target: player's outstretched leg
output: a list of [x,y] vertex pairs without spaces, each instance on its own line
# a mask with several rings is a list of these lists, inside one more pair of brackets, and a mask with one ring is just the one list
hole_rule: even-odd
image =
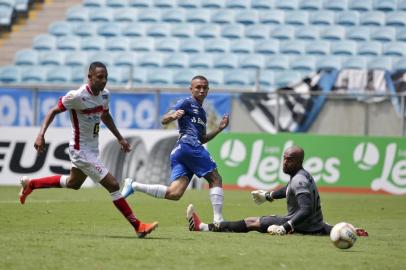
[[158,222],[154,222],[150,223],[140,223],[139,227],[136,231],[138,237],[140,238],[144,238],[146,235],[151,233],[154,229],[158,227]]
[[132,185],[133,181],[134,180],[130,178],[126,178],[124,181],[123,189],[122,189],[121,193],[124,198],[126,198],[135,192],[135,191]]
[[23,176],[20,180],[21,188],[19,195],[19,199],[21,204],[24,204],[27,196],[32,193],[32,189],[30,185],[30,180],[27,176]]
[[189,230],[192,231],[200,231],[200,227],[201,221],[194,209],[194,208],[193,204],[191,204],[187,207],[186,216],[187,220],[189,224]]

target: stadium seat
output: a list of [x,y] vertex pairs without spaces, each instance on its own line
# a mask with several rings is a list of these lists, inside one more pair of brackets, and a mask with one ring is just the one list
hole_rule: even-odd
[[72,35],[67,35],[65,36],[59,36],[61,37],[57,38],[56,47],[58,50],[68,50],[66,51],[78,50],[80,49],[81,41],[80,37]]
[[78,5],[69,8],[66,13],[66,20],[70,22],[84,22],[89,20],[89,13],[88,9],[82,6]]
[[173,79],[172,77],[173,75],[171,69],[149,69],[147,72],[147,83],[154,85],[169,85],[173,83]]
[[109,38],[106,42],[106,50],[111,51],[126,51],[130,50],[130,39],[126,37],[120,36],[116,37],[113,37]]
[[30,67],[24,67],[21,72],[21,82],[24,83],[28,84],[45,83],[48,69],[47,67],[39,66],[34,66]]
[[253,53],[254,49],[254,41],[250,39],[238,39],[236,40],[232,40],[230,44],[230,50],[232,53],[243,54],[248,54]]
[[349,0],[348,9],[363,12],[369,11],[373,9],[372,2],[372,0]]
[[335,55],[339,55],[348,56],[355,55],[357,51],[357,42],[349,40],[347,40],[343,41],[331,42],[331,54]]
[[285,25],[282,25],[278,26],[274,26],[276,27],[272,30],[271,31],[271,37],[275,39],[286,40],[290,39],[294,39],[294,29],[296,29],[292,26]]
[[397,10],[397,2],[399,1],[395,0],[375,0],[374,3],[373,8],[376,10],[385,11],[383,12],[388,12]]
[[179,41],[177,38],[169,37],[170,38],[155,39],[155,50],[159,52],[168,52],[170,53],[177,52],[179,47]]
[[[163,66],[166,68],[175,68],[177,69],[182,68],[187,68],[189,64],[189,55],[186,53],[171,53],[173,54],[169,54],[164,61]],[[194,56],[195,55],[191,56],[194,57]]]
[[181,23],[183,24],[172,24],[171,32],[171,36],[179,38],[189,38],[194,37],[194,26],[191,24],[185,23]]
[[47,71],[46,80],[47,83],[56,84],[67,84],[71,82],[71,76],[72,76],[70,67],[64,66],[58,66],[52,68]]
[[201,0],[201,7],[204,8],[209,8],[218,9],[225,8],[225,0]]
[[301,73],[297,71],[294,71],[289,70],[285,71],[275,72],[275,81],[274,79],[275,85],[278,89],[279,88],[290,86],[295,84],[301,81],[302,77]]
[[249,9],[250,5],[250,1],[242,0],[226,0],[225,7],[228,9]]
[[395,28],[391,27],[379,27],[372,31],[370,39],[382,42],[390,42],[395,40],[396,38],[396,32]]
[[60,36],[70,35],[72,32],[72,23],[70,23],[66,21],[54,21],[56,22],[52,22],[48,28],[48,32],[52,35],[59,37]]
[[303,10],[312,11],[316,11],[322,9],[322,1],[320,0],[300,0],[299,5],[299,9]]
[[233,69],[234,70],[230,70],[224,71],[224,84],[228,87],[246,87],[250,85],[253,81],[253,78],[250,77],[250,73],[249,72],[245,70]]
[[128,6],[128,0],[106,0],[106,6],[113,8],[123,8]]
[[386,13],[386,26],[399,27],[397,28],[405,27],[406,25],[406,12],[404,11],[400,12],[394,12]]
[[72,26],[72,30],[73,34],[74,34],[81,37],[86,37],[93,36],[97,35],[97,25],[93,23],[87,22],[80,22]]
[[232,10],[222,9],[221,9],[217,11],[213,13],[213,14],[211,17],[211,22],[219,24],[230,24],[235,22],[234,13]]
[[184,9],[179,9],[173,9],[165,10],[162,15],[162,20],[163,22],[172,23],[182,23],[186,21],[186,15]]
[[346,32],[346,37],[347,39],[352,40],[359,42],[364,41],[368,41],[370,38],[370,28],[365,26],[364,27],[360,27],[356,26],[357,27],[347,27]]
[[279,53],[279,40],[271,39],[269,40],[258,40],[255,44],[255,50],[254,48],[255,53],[268,54],[275,54]]
[[33,49],[38,50],[52,50],[56,48],[56,37],[52,35],[46,34],[42,34],[35,36],[33,40]]
[[285,0],[283,1],[275,1],[274,6],[276,9],[289,10],[294,10],[298,8],[298,1],[296,0]]
[[207,39],[205,42],[205,51],[209,53],[224,53],[229,52],[229,46],[230,48],[229,40],[224,38],[216,38],[214,39]]
[[194,54],[196,55],[191,55],[189,59],[189,67],[192,68],[208,69],[213,67],[213,60],[211,55],[209,54]]
[[322,39],[333,41],[336,41],[344,39],[345,35],[345,28],[342,26],[335,25],[333,26],[328,26],[321,30],[320,37]]
[[83,6],[88,7],[94,8],[97,7],[102,7],[106,5],[106,0],[83,0],[82,3]]
[[344,60],[342,68],[351,69],[366,69],[367,65],[366,64],[366,58],[361,56],[353,56],[351,57],[350,57],[345,60]]
[[238,67],[238,58],[236,55],[232,54],[220,54],[220,55],[214,58],[213,64],[214,68],[225,69],[234,69]]
[[204,39],[209,38],[207,39],[216,38],[220,36],[221,27],[217,24],[201,24],[203,25],[196,26],[195,29],[195,34],[196,36]]
[[358,55],[365,56],[377,56],[381,55],[382,51],[382,47],[380,42],[375,41],[372,41],[368,42],[358,42]]
[[305,56],[301,56],[295,57],[290,60],[290,67],[293,71],[294,70],[302,72],[310,72],[315,70],[316,59],[314,56],[306,55]]
[[390,42],[383,45],[383,55],[388,56],[401,57],[406,56],[406,46],[404,42]]
[[399,29],[396,36],[396,40],[399,41],[405,42],[406,40],[406,29],[402,28],[403,29]]
[[405,11],[406,9],[406,0],[399,0],[398,3],[397,11],[398,10]]
[[307,40],[317,40],[319,37],[319,27],[310,25],[311,26],[306,26],[296,27],[296,31],[295,35],[296,39]]
[[303,41],[297,40],[290,40],[288,41],[283,41],[280,45],[280,47],[279,52],[283,54],[292,55],[297,55],[304,54],[305,50],[305,44]]
[[156,8],[163,9],[175,8],[177,5],[177,1],[175,0],[154,0],[154,5]]
[[157,23],[161,21],[161,12],[159,9],[153,8],[150,8],[146,9],[141,10],[143,11],[138,11],[138,20],[139,22],[150,23]]
[[136,8],[131,8],[128,7],[124,8],[116,9],[114,12],[114,21],[117,22],[121,22],[119,23],[125,22],[127,23],[136,22],[138,16]]
[[296,10],[294,11],[286,11],[285,14],[285,24],[297,26],[300,26],[307,25],[309,21],[308,12],[306,11],[300,10]]
[[9,83],[11,84],[15,84],[20,82],[20,69],[16,66],[12,66],[8,65],[10,66],[5,66],[0,68],[0,82],[5,84]]
[[391,71],[392,69],[392,61],[391,57],[372,57],[374,58],[370,58],[367,64],[367,68],[371,70],[373,70],[377,69]]
[[394,71],[406,71],[406,58],[404,57],[396,61],[395,62],[394,67]]
[[259,14],[259,22],[263,24],[274,24],[279,25],[284,23],[285,19],[285,12],[282,10],[267,10],[265,11],[261,11]]
[[139,23],[130,23],[126,25],[125,26],[122,30],[121,29],[122,35],[127,36],[132,38],[135,37],[139,37],[144,36],[146,31],[145,28],[145,24]]
[[39,56],[39,52],[36,51],[31,49],[24,49],[16,52],[14,60],[15,65],[22,66],[34,66],[38,64]]
[[200,7],[200,3],[199,1],[191,0],[178,0],[178,6],[182,8],[189,9],[196,9]]
[[113,37],[120,36],[121,34],[120,23],[108,22],[106,23],[100,23],[97,29],[97,31],[98,35],[106,37]]
[[261,69],[265,67],[265,59],[263,55],[259,54],[249,54],[251,55],[244,56],[240,56],[239,67],[243,69]]
[[260,70],[259,77],[259,90],[266,91],[270,91],[273,89],[274,81],[274,71],[270,70]]
[[129,6],[139,8],[147,8],[152,7],[153,1],[149,0],[129,0]]
[[285,55],[276,55],[268,57],[268,58],[266,62],[266,69],[273,70],[273,71],[288,70],[289,68],[289,56]]
[[65,56],[65,64],[66,66],[75,67],[86,67],[88,64],[88,53],[87,53],[83,51],[73,51],[71,52],[67,52]]
[[114,66],[129,67],[135,67],[137,64],[137,58],[135,53],[131,52],[120,52],[114,57],[113,62]]
[[359,12],[355,11],[342,11],[344,12],[337,13],[335,23],[336,21],[336,24],[344,26],[355,26],[359,24]]
[[[173,80],[173,84],[183,87],[188,87],[190,84],[191,78],[200,74],[196,71],[191,69],[180,69],[178,70],[174,70]],[[210,79],[210,85],[212,83]]]
[[341,62],[341,58],[338,56],[326,56],[318,58],[318,59],[316,63],[316,68],[319,69],[341,69],[342,64]]
[[269,10],[273,9],[274,4],[274,0],[251,0],[251,8],[261,10]]
[[252,10],[248,9],[250,10],[243,10],[236,13],[235,18],[235,22],[240,23],[246,25],[250,25],[258,23],[259,19],[258,21],[259,16],[257,11],[256,10]]
[[91,11],[93,12],[89,12],[89,17],[90,21],[95,22],[109,22],[113,21],[114,17],[114,14],[113,9],[105,7],[101,8],[96,8]]
[[367,12],[361,13],[360,20],[360,25],[369,26],[381,26],[385,24],[385,13],[380,11],[369,11],[371,12]]
[[161,53],[151,52],[149,53],[143,54],[138,60],[138,65],[141,67],[155,68],[162,67],[163,65],[163,56]]
[[307,43],[305,48],[306,54],[313,55],[326,55],[330,54],[330,42],[321,40],[317,40],[312,42]]
[[150,37],[135,37],[130,39],[130,48],[132,51],[143,52],[149,52],[154,50],[154,39]]
[[113,66],[113,54],[110,52],[104,51],[102,52],[95,52],[89,56],[89,63],[95,62],[96,61],[101,62],[107,66],[108,68],[111,66]]
[[76,66],[75,67],[71,67],[71,82],[77,84],[82,84],[86,82],[87,78],[88,67],[84,67]]
[[246,26],[245,35],[246,38],[255,39],[269,39],[271,31],[271,27],[267,25],[257,24],[256,25]]
[[169,24],[162,23],[159,23],[155,24],[150,24],[150,25],[147,29],[147,33],[146,31],[147,36],[150,36],[155,38],[166,37],[170,36],[170,28]]
[[132,83],[136,85],[139,84],[145,84],[147,81],[147,69],[141,68],[134,68],[132,74]]
[[187,39],[182,39],[180,44],[179,49],[181,52],[190,53],[199,53],[204,51],[204,43],[202,39],[196,38],[189,38]]
[[45,66],[60,66],[64,64],[65,58],[65,53],[62,51],[54,50],[56,51],[47,51],[40,54],[39,60],[39,64]]
[[337,12],[341,11],[345,11],[347,8],[347,0],[326,0],[328,1],[324,1],[324,9],[325,9]]
[[309,22],[310,24],[323,26],[333,25],[335,16],[333,11],[323,10],[322,11],[318,11],[314,12],[310,15]]
[[210,21],[210,11],[206,9],[199,9],[199,12],[193,11],[195,10],[189,10],[186,15],[186,21],[190,23],[209,23]]
[[105,38],[100,36],[93,36],[91,37],[85,37],[81,39],[81,49],[85,51],[100,51],[105,49]]
[[108,71],[108,86],[111,85],[122,85],[126,84],[129,80],[130,74],[130,68],[128,67],[119,67],[115,66],[117,67],[110,67]]
[[32,4],[31,0],[16,0],[14,7],[15,10],[17,14],[28,14],[29,8],[30,10],[30,5]]
[[[196,72],[196,74],[202,75],[209,79],[209,81],[210,87],[222,85],[223,83],[224,77],[224,73],[222,70],[216,69],[197,69]],[[191,78],[190,76],[189,80],[190,82],[190,78]]]
[[240,24],[225,24],[222,28],[222,30],[221,34],[223,38],[224,37],[230,39],[240,39],[244,37],[244,26]]

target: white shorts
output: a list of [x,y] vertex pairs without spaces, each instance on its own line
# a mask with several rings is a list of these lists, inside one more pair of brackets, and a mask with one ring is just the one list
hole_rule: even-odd
[[102,163],[98,158],[99,152],[98,150],[87,149],[82,147],[79,151],[70,146],[69,149],[69,155],[73,166],[79,169],[94,181],[99,182],[107,175],[109,171]]

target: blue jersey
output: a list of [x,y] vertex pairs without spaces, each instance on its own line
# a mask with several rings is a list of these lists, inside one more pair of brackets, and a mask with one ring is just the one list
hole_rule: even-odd
[[175,110],[184,110],[185,114],[178,120],[178,125],[180,137],[180,142],[192,144],[201,144],[201,139],[206,133],[206,123],[207,119],[206,117],[206,113],[202,106],[192,97],[187,97],[189,98],[182,99],[177,102],[172,109]]

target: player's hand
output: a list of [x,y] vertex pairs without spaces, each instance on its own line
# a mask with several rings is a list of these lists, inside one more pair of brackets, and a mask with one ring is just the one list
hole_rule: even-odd
[[38,153],[43,153],[45,150],[45,140],[43,136],[39,135],[38,135],[36,139],[34,144],[34,148],[36,149]]
[[121,145],[121,150],[125,152],[130,152],[132,150],[130,145],[127,140],[123,138],[124,139],[119,140],[119,144]]
[[269,226],[267,230],[269,234],[274,235],[285,235],[286,233],[286,231],[284,227],[282,226],[274,225],[270,225],[272,226]]
[[259,205],[265,202],[266,200],[266,195],[267,191],[263,190],[254,190],[256,191],[252,191],[251,194],[254,201],[257,205]]
[[180,119],[185,113],[185,111],[183,110],[177,110],[173,112],[172,117],[174,120]]
[[227,114],[225,114],[222,119],[219,125],[219,129],[222,130],[226,128],[228,126],[229,122],[229,115]]

